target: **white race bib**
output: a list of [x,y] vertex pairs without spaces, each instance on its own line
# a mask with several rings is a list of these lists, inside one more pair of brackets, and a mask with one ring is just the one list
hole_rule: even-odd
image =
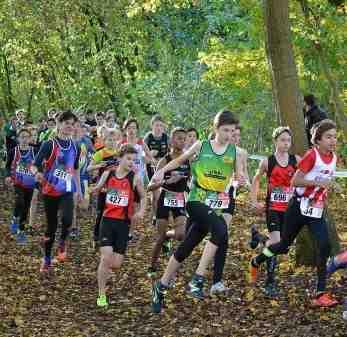
[[182,208],[185,206],[185,201],[184,192],[174,192],[166,191],[165,194],[164,201],[164,205],[165,207]]
[[207,196],[205,200],[205,204],[211,208],[214,209],[226,209],[229,207],[230,199],[228,194],[223,192],[219,193],[215,192],[208,192]]
[[110,203],[110,204],[121,207],[125,207],[128,206],[129,200],[128,196],[126,195],[120,195],[116,193],[107,193],[106,199],[106,203]]
[[55,169],[54,172],[54,176],[59,179],[64,180],[66,184],[66,192],[71,192],[72,188],[72,178],[71,174],[70,174],[63,170],[57,169]]
[[284,188],[275,189],[271,192],[270,199],[271,202],[280,203],[288,203],[292,195],[292,189],[291,189],[288,187],[282,187]]
[[322,218],[324,207],[324,202],[322,201],[314,201],[311,199],[304,197],[301,198],[300,206],[301,214],[312,218]]

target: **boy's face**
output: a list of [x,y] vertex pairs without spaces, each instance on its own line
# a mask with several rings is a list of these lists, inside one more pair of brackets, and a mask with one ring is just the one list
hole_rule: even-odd
[[317,141],[318,145],[323,151],[327,151],[334,152],[336,148],[337,140],[337,133],[336,129],[331,129],[326,131],[322,134],[322,135],[321,139]]
[[129,124],[126,130],[127,135],[130,136],[136,136],[137,134],[137,127],[136,123],[133,122]]
[[125,154],[120,160],[120,166],[125,170],[130,172],[134,167],[136,156],[136,154],[128,153],[129,154]]
[[31,134],[27,132],[23,132],[18,136],[17,140],[18,138],[19,145],[24,146],[29,145],[29,144],[31,140]]
[[227,144],[232,142],[233,140],[234,134],[236,127],[235,125],[231,124],[225,124],[227,125],[223,125],[216,129],[216,135],[221,143],[222,144]]
[[164,132],[165,128],[164,122],[163,124],[161,121],[155,121],[152,126],[152,130],[154,134],[159,135],[160,135]]
[[186,133],[184,132],[175,132],[173,136],[171,141],[173,148],[177,149],[182,151],[184,149],[186,141]]
[[66,135],[67,136],[71,136],[73,134],[74,130],[75,120],[73,119],[67,119],[69,120],[65,120],[59,123],[58,122],[58,127],[62,133]]

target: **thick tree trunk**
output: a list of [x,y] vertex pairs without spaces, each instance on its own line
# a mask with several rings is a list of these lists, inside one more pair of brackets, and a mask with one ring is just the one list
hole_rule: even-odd
[[289,19],[289,7],[288,0],[264,0],[264,11],[266,34],[266,47],[272,79],[273,87],[273,97],[276,107],[280,114],[281,124],[290,126],[293,131],[294,137],[293,152],[301,154],[305,151],[307,144],[305,135],[304,120],[302,110],[302,98],[300,94],[298,76],[292,46]]
[[[294,138],[293,153],[303,154],[307,147],[307,143],[302,110],[302,100],[299,87],[299,83],[293,50],[291,40],[291,35],[289,17],[289,0],[264,0],[264,10],[267,54],[272,78],[273,98],[280,115],[282,125],[289,125],[293,132]],[[296,250],[296,260],[297,264],[314,265],[316,264],[317,249],[310,233],[305,229],[299,235],[297,239]],[[336,253],[339,249],[339,245],[335,226],[330,217],[326,215],[329,228],[330,241],[332,246],[332,254]]]

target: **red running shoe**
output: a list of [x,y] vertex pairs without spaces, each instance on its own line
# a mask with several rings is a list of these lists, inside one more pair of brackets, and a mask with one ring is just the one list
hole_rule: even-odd
[[323,293],[319,295],[314,299],[311,302],[314,307],[331,307],[335,306],[340,303],[335,299],[328,293]]

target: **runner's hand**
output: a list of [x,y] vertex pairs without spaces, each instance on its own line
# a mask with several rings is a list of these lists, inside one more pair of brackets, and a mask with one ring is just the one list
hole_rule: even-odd
[[252,201],[251,204],[257,214],[262,214],[265,210],[265,204],[260,202],[254,201]]
[[317,186],[322,188],[327,189],[331,188],[333,186],[333,182],[330,180],[323,180],[318,182],[317,182],[316,186],[317,184]]
[[158,156],[156,155],[160,152],[157,150],[151,150],[150,152],[153,157]]
[[151,183],[156,184],[161,183],[164,179],[164,171],[162,170],[157,170],[154,174],[151,180]]
[[184,178],[185,177],[178,172],[171,172],[171,175],[169,179],[166,179],[165,183],[168,184],[174,184],[178,182]]
[[39,183],[43,183],[44,179],[44,177],[42,173],[41,172],[37,172],[35,176],[36,181]]
[[132,220],[132,221],[136,223],[140,223],[144,217],[144,212],[140,211],[138,212],[137,212],[133,215]]
[[13,181],[11,177],[6,177],[5,180],[5,184],[8,186],[12,186],[13,185]]

